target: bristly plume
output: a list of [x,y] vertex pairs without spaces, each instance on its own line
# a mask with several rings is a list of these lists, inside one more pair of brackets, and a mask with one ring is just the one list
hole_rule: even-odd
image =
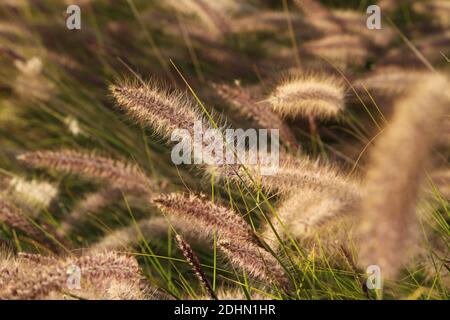
[[37,168],[42,168],[55,170],[67,173],[78,174],[90,178],[98,179],[109,182],[118,188],[125,190],[130,190],[142,193],[147,193],[151,191],[151,184],[148,178],[137,165],[130,164],[107,157],[100,156],[93,153],[70,150],[61,150],[57,151],[44,151],[28,152],[19,156],[18,159],[28,165]]
[[296,117],[301,116],[305,117],[312,116],[322,118],[336,117],[344,108],[345,89],[342,81],[334,76],[322,74],[314,74],[308,73],[302,74],[298,73],[290,76],[277,86],[271,95],[267,98],[275,111],[284,116]]
[[176,235],[176,241],[179,248],[183,255],[191,266],[196,275],[203,287],[209,295],[211,299],[217,300],[217,297],[210,285],[203,270],[202,270],[200,262],[197,256],[193,251],[191,247],[180,235]]
[[284,287],[287,285],[287,279],[285,271],[279,263],[269,252],[252,242],[242,241],[235,241],[227,239],[220,239],[218,242],[218,247],[228,258],[232,264],[248,272],[253,277],[265,282],[273,282]]
[[217,34],[222,35],[222,36],[229,32],[231,29],[225,16],[219,11],[210,6],[208,2],[204,0],[191,0],[198,8],[197,12],[198,12],[200,16],[204,17],[203,20],[209,21],[211,26],[217,30]]
[[119,106],[131,116],[135,119],[151,127],[165,138],[169,139],[175,129],[185,129],[192,133],[194,126],[194,122],[201,121],[202,117],[196,102],[191,99],[185,94],[177,91],[169,92],[160,88],[158,84],[154,83],[141,84],[137,83],[125,83],[111,86],[110,89]]
[[371,155],[371,159],[367,174],[367,183],[361,209],[360,232],[362,238],[360,245],[360,265],[364,268],[374,264],[380,266],[385,278],[393,278],[401,267],[405,264],[413,248],[417,228],[415,208],[421,188],[422,179],[427,166],[430,150],[439,133],[442,117],[449,112],[450,98],[448,91],[449,81],[442,76],[436,75],[422,77],[418,82],[404,98],[396,103],[394,117],[381,137],[377,140]]
[[[27,299],[42,299],[51,293],[51,292],[60,290],[66,282],[65,281],[67,277],[66,270],[53,266],[45,266],[45,265],[38,268],[26,268],[26,270],[19,270],[14,274],[10,275],[5,284],[5,285],[0,288],[0,299],[18,299],[22,300]],[[1,273],[4,270],[0,270]]]
[[232,86],[224,84],[219,84],[217,85],[213,85],[219,95],[233,106],[241,115],[254,121],[255,121],[260,128],[271,129],[278,129],[279,131],[281,141],[292,147],[297,145],[295,137],[290,129],[276,113],[271,109],[270,105],[265,101],[258,102],[258,99],[251,94],[250,89],[245,89],[239,86]]
[[249,165],[233,170],[229,168],[225,168],[221,171],[217,171],[222,177],[232,179],[238,183],[243,182],[255,189],[262,189],[269,192],[291,193],[293,190],[306,189],[328,191],[338,191],[352,201],[359,198],[358,190],[360,182],[339,172],[338,168],[327,163],[312,160],[302,156],[295,158],[286,154],[280,156],[279,169],[272,175],[262,175],[261,172],[265,169],[264,164],[258,165]]
[[216,229],[218,235],[225,238],[232,239],[237,237],[244,238],[249,240],[253,238],[252,230],[244,219],[232,210],[222,206],[214,204],[206,199],[204,196],[198,196],[191,194],[184,194],[174,193],[167,195],[161,195],[152,200],[166,214],[177,217],[182,217],[187,219],[199,227],[199,237],[212,237]]
[[86,273],[91,281],[95,281],[102,282],[108,278],[123,279],[127,279],[131,280],[139,277],[140,271],[137,261],[133,258],[127,255],[114,252],[100,252],[96,253],[91,253],[76,259],[75,261],[68,261],[71,263],[75,263],[80,269]]
[[[286,16],[285,12],[269,10],[258,11],[247,14],[241,17],[234,17],[231,27],[233,33],[248,33],[269,32],[274,33],[283,31],[286,27]],[[317,35],[317,32],[307,25],[302,17],[290,11],[293,26],[297,29],[301,29],[303,34],[310,36]]]
[[[148,125],[165,138],[171,141],[171,136],[176,132],[187,134],[175,130],[185,130],[190,134],[189,138],[194,136],[195,125],[200,124],[203,130],[209,129],[213,127],[209,122],[203,119],[200,108],[194,100],[188,97],[186,93],[182,93],[178,91],[170,92],[160,89],[156,83],[148,83],[146,84],[121,84],[110,88],[120,107],[124,109],[128,114],[137,120]],[[204,139],[200,142],[194,139],[192,148],[201,143],[201,147],[209,149],[210,145],[214,143],[223,143],[222,139],[217,139],[214,135],[213,141],[208,141]],[[214,155],[210,156],[202,153],[201,162],[208,163],[218,163]],[[199,153],[194,151],[193,156],[197,159]],[[218,148],[222,147],[219,144]]]

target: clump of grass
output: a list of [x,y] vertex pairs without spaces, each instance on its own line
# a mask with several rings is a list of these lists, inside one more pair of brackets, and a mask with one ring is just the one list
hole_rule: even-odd
[[[295,190],[287,196],[285,200],[281,201],[279,208],[277,208],[276,216],[272,220],[272,224],[275,229],[275,232],[285,240],[290,236],[296,239],[304,239],[311,236],[323,226],[337,220],[344,215],[352,215],[359,204],[359,198],[350,198],[343,192],[328,190],[321,190],[304,188]],[[272,228],[267,227],[262,236],[275,248],[279,246],[279,243]]]

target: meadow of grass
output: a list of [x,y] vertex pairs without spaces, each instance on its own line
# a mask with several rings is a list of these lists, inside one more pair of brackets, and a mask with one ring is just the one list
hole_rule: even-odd
[[[450,6],[448,1],[378,0],[382,15],[382,30],[366,28],[366,8],[375,1],[238,0],[2,0],[0,10],[0,299],[435,299],[449,299],[449,253],[450,59]],[[178,128],[189,130],[196,119],[211,128],[257,128],[280,129],[280,168],[276,175],[264,176],[259,166],[174,165],[171,159],[171,133]],[[81,30],[68,30],[66,7],[77,3],[81,9]],[[380,266],[383,288],[367,288],[367,266]],[[67,286],[68,271],[75,266],[81,271],[81,289]]]

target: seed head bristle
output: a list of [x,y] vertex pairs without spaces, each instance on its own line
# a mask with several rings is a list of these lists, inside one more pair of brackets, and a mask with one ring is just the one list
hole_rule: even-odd
[[275,282],[284,287],[287,283],[287,279],[284,270],[276,259],[268,252],[254,243],[246,241],[236,241],[225,239],[220,239],[217,244],[218,248],[228,257],[232,264],[248,272],[253,277],[265,282]]
[[216,229],[219,236],[226,238],[243,237],[241,238],[252,239],[253,237],[252,232],[247,222],[240,216],[233,211],[220,205],[213,204],[202,196],[199,197],[192,194],[185,194],[174,193],[167,195],[161,195],[152,200],[160,209],[167,214],[177,217],[183,217],[187,219],[197,226],[202,228],[202,233],[204,237],[212,237]]
[[176,241],[179,248],[183,255],[191,266],[193,270],[203,287],[206,291],[211,299],[217,300],[217,297],[210,285],[203,270],[202,270],[200,262],[197,256],[193,251],[191,247],[180,235],[176,235]]
[[358,199],[350,198],[347,194],[339,192],[338,190],[318,190],[303,188],[291,192],[285,199],[280,202],[280,205],[276,212],[277,216],[271,219],[272,228],[268,224],[262,232],[262,236],[269,245],[273,248],[278,248],[280,243],[276,235],[280,236],[282,240],[286,240],[288,235],[295,239],[305,240],[320,232],[323,226],[339,220],[344,215],[353,217],[354,210],[358,207],[359,203]]
[[[260,12],[250,13],[241,17],[235,17],[231,26],[233,33],[241,33],[276,32],[280,32],[286,28],[286,14],[283,12],[269,10]],[[291,17],[290,17],[294,27],[301,27],[304,34],[316,34],[315,30],[312,30],[304,21],[301,16],[294,13],[295,12],[290,12]]]
[[131,116],[138,121],[148,125],[167,139],[170,139],[172,132],[177,129],[185,129],[192,133],[194,122],[201,121],[202,117],[198,110],[197,104],[185,94],[180,92],[169,92],[160,88],[157,83],[137,84],[129,84],[125,83],[111,86],[110,89],[119,106]]
[[339,191],[340,194],[345,195],[350,200],[357,200],[359,196],[358,192],[359,182],[340,173],[337,167],[324,163],[318,162],[302,156],[296,158],[282,153],[277,171],[271,175],[262,175],[263,170],[268,170],[269,165],[247,165],[233,170],[233,168],[224,168],[218,172],[221,176],[232,179],[237,182],[243,181],[248,185],[270,192],[290,193],[294,190],[299,190],[306,189],[328,191]]
[[23,177],[15,176],[10,178],[8,183],[4,187],[0,186],[0,190],[5,189],[5,195],[13,200],[11,202],[16,202],[29,208],[37,210],[43,208],[47,208],[56,197],[58,193],[58,187],[48,182],[34,179],[28,180]]

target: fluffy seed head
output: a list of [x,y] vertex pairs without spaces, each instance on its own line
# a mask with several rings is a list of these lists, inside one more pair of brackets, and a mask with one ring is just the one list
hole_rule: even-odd
[[[303,188],[305,189],[298,189],[290,194],[280,205],[277,211],[278,218],[272,219],[272,224],[279,236],[283,237],[287,233],[295,239],[304,239],[311,236],[324,225],[336,220],[340,217],[352,213],[359,203],[356,199],[351,198],[344,192],[340,192],[336,190],[318,190]],[[271,228],[267,228],[264,233],[264,237],[268,239],[271,244],[277,244],[277,240],[273,231]]]
[[385,278],[392,278],[406,262],[413,247],[417,227],[415,208],[421,187],[422,178],[427,165],[430,149],[436,139],[443,116],[449,112],[450,103],[449,88],[449,81],[442,76],[430,75],[422,78],[411,90],[408,95],[396,103],[394,117],[385,131],[375,144],[367,174],[367,184],[365,188],[365,195],[362,202],[360,231],[361,237],[360,263],[363,268],[375,264],[380,266]]
[[61,150],[57,151],[44,151],[28,152],[19,156],[18,159],[28,165],[37,168],[51,169],[67,173],[79,174],[89,178],[94,178],[110,182],[120,189],[127,190],[134,190],[138,192],[147,193],[150,187],[149,180],[138,166],[116,160],[106,157],[99,156],[93,153],[70,150]]
[[207,280],[206,276],[201,267],[200,262],[197,256],[193,251],[191,247],[180,235],[176,235],[176,241],[179,248],[183,255],[191,266],[197,277],[204,288],[209,295],[213,299],[217,299],[217,298],[208,281]]
[[223,239],[218,241],[218,247],[230,260],[232,264],[248,272],[253,277],[265,282],[275,282],[283,286],[287,284],[287,279],[284,270],[276,259],[268,252],[266,250],[251,242],[239,242]]
[[148,83],[144,85],[136,83],[124,83],[111,86],[110,89],[120,108],[127,112],[133,118],[149,126],[166,138],[170,139],[172,132],[177,129],[185,129],[192,133],[195,121],[200,121],[202,117],[198,111],[196,103],[185,94],[180,92],[170,92],[163,90],[155,83]]
[[344,108],[344,101],[345,93],[343,83],[339,79],[329,75],[311,74],[294,75],[283,81],[274,91],[268,99],[275,111],[281,115],[293,117],[302,116],[302,117],[313,116],[321,118],[328,118],[337,116]]
[[199,196],[173,193],[168,195],[160,195],[153,200],[160,209],[164,212],[175,217],[180,216],[202,228],[200,236],[211,237],[217,229],[218,235],[227,238],[241,237],[247,239],[252,239],[252,233],[250,227],[244,219],[231,210],[220,205],[213,204],[202,196]]
[[242,181],[256,189],[260,188],[266,191],[271,192],[291,193],[294,190],[300,190],[305,189],[327,191],[339,191],[340,194],[345,195],[350,201],[357,200],[359,196],[358,192],[359,182],[356,180],[339,173],[338,168],[323,162],[314,161],[306,157],[299,157],[295,158],[284,153],[280,158],[278,171],[272,175],[260,175],[264,168],[264,164],[258,165],[247,165],[234,170],[227,168],[217,172],[223,177],[232,179],[238,183]]

